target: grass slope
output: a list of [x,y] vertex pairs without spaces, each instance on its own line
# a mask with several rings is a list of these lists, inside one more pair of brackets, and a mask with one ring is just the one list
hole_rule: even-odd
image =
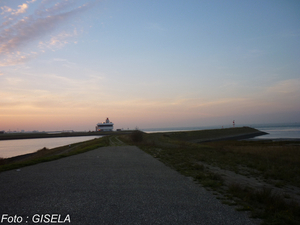
[[33,165],[38,163],[50,161],[73,155],[78,154],[92,150],[100,147],[109,146],[109,137],[101,137],[103,138],[98,138],[91,140],[78,143],[55,148],[51,149],[46,149],[46,148],[39,150],[36,152],[24,155],[14,157],[5,159],[0,158],[0,172],[9,170],[16,169],[26,166]]
[[[295,201],[294,196],[300,197],[300,147],[299,142],[246,141],[223,141],[199,143],[195,143],[194,140],[204,139],[217,139],[230,136],[256,132],[257,130],[250,128],[237,128],[233,129],[227,129],[200,131],[177,132],[157,133],[147,134],[137,131],[129,136],[122,136],[121,139],[129,144],[136,145],[162,162],[186,176],[193,177],[194,180],[215,193],[222,202],[231,205],[236,205],[237,210],[248,210],[252,212],[252,216],[263,219],[263,224],[299,224],[300,218],[300,211],[299,202]],[[222,171],[233,171],[233,173],[246,178],[251,178],[255,181],[260,180],[268,186],[257,188],[241,185],[238,179],[230,183],[225,182],[224,178],[221,173],[215,172],[210,169],[211,167],[218,168]],[[283,194],[276,190],[285,188],[290,187],[285,190],[291,190],[290,194]]]

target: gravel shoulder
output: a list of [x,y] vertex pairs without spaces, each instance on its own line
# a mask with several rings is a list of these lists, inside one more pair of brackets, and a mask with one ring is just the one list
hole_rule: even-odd
[[100,148],[81,154],[49,162],[26,167],[16,170],[0,173],[0,214],[18,215],[23,218],[23,224],[32,224],[33,215],[57,214],[61,215],[62,219],[69,215],[71,224],[223,224],[260,224],[257,220],[249,219],[247,212],[238,212],[232,207],[223,204],[210,193],[187,177],[183,176],[134,146],[113,146]]

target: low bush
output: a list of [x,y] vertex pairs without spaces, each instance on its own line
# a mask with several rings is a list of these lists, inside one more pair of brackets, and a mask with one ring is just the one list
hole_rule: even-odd
[[143,140],[143,132],[138,130],[136,130],[132,132],[130,136],[132,141],[135,142],[142,142]]

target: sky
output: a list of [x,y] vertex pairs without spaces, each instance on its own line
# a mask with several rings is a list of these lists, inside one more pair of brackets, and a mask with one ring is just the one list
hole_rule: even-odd
[[300,1],[296,0],[185,0],[0,0],[0,130],[37,130],[42,131],[65,130],[94,130],[97,123],[102,122],[108,117],[115,124],[114,128],[118,129],[214,126],[229,125],[234,119],[236,124],[283,123],[300,122]]

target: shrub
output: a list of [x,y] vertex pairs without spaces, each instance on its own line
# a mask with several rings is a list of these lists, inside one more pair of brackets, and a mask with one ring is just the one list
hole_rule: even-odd
[[131,136],[131,140],[134,142],[139,142],[143,141],[143,132],[138,130],[136,130],[132,132],[130,136]]

